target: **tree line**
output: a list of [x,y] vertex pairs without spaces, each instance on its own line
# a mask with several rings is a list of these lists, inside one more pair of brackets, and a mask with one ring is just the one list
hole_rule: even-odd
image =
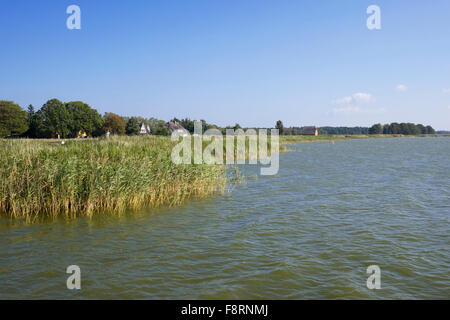
[[[325,127],[317,127],[319,135],[363,135],[368,134],[369,127],[333,127],[327,126]],[[303,127],[290,127],[288,128],[284,128],[283,130],[283,134],[286,135],[301,135],[301,133],[303,129]]]
[[[73,138],[78,136],[80,131],[91,137],[97,137],[108,133],[118,135],[140,135],[141,125],[143,123],[150,128],[151,134],[158,135],[171,135],[166,122],[155,118],[133,117],[123,117],[107,111],[102,117],[98,111],[82,101],[62,102],[57,99],[50,99],[37,112],[33,105],[29,105],[27,111],[23,110],[19,105],[11,101],[0,100],[0,137],[59,138]],[[421,124],[405,123],[393,123],[384,125],[376,124],[371,127],[318,127],[319,135],[383,134],[401,134],[406,135],[429,134],[435,134],[435,130],[430,126],[425,126]],[[275,125],[281,135],[300,135],[304,127],[293,127],[285,128],[281,120],[278,120]],[[233,126],[220,127],[214,124],[209,124],[204,120],[200,120],[203,132],[209,129],[219,129],[224,135],[227,129],[244,129],[237,123]],[[180,119],[175,117],[169,121],[177,122],[189,132],[194,134],[194,121],[188,118]]]
[[[111,112],[106,112],[103,117],[98,111],[82,101],[62,102],[57,99],[50,99],[40,109],[36,111],[33,105],[29,105],[27,111],[23,110],[20,106],[12,101],[0,100],[0,137],[59,138],[74,138],[79,136],[80,131],[87,136],[96,137],[109,133],[115,135],[139,135],[141,130],[141,124],[143,123],[150,128],[151,134],[168,136],[170,133],[166,121],[154,118],[134,117],[123,117]],[[238,124],[222,128],[213,124],[209,124],[204,120],[200,120],[201,122],[203,131],[210,129],[217,129],[224,133],[228,129],[239,129],[242,127]],[[169,121],[177,122],[191,133],[194,133],[194,121],[188,118],[180,119],[175,117]]]
[[421,124],[405,123],[397,123],[393,122],[395,123],[381,125],[380,123],[376,124],[369,128],[368,133],[371,134],[396,134],[409,135],[430,134],[436,134],[435,130],[430,125],[425,126]]
[[[380,124],[376,124],[371,127],[334,127],[326,126],[317,128],[319,135],[351,135],[384,134],[418,135],[423,134],[436,134],[435,130],[430,126],[425,126],[421,124],[405,123],[395,123],[382,125]],[[282,121],[278,120],[275,125],[281,135],[301,135],[304,127],[284,127]]]
[[[52,138],[58,137],[63,138],[73,138],[78,136],[80,131],[91,137],[101,136],[107,132],[120,135],[126,134],[127,129],[127,124],[122,117],[113,113],[107,113],[103,116],[98,113],[98,111],[82,101],[62,102],[57,99],[50,99],[40,109],[36,111],[33,105],[29,105],[27,111],[23,110],[20,106],[11,101],[0,100],[0,137],[7,137]],[[138,130],[140,130],[138,122]]]

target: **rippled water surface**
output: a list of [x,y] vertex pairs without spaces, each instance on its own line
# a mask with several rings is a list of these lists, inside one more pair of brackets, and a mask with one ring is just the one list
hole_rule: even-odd
[[[224,195],[204,200],[194,200],[180,207],[127,214],[120,217],[107,215],[67,222],[40,223],[32,225],[15,224],[0,219],[0,299],[21,298],[76,298],[231,299],[301,299],[332,298],[361,299],[450,298],[449,237],[450,193],[450,138],[405,138],[360,140],[297,144],[291,146],[293,152],[281,154],[279,176],[257,176],[257,168],[245,166],[245,182]],[[74,264],[81,267],[82,289],[74,292],[66,288],[66,267]],[[369,290],[366,286],[366,268],[373,263],[381,267],[381,290]]]

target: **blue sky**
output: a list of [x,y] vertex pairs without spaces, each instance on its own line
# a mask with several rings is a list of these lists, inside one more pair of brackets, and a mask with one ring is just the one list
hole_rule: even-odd
[[[24,108],[30,103],[38,107],[54,96],[62,101],[83,100],[101,112],[113,112],[123,115],[139,115],[169,120],[174,116],[201,119],[221,125],[239,123],[243,126],[273,127],[276,120],[281,119],[286,126],[318,125],[347,126],[406,121],[431,125],[437,129],[450,129],[450,0],[423,1],[335,0],[306,1],[224,0],[143,1],[83,0],[0,0],[0,99],[13,100]],[[367,7],[373,3],[381,8],[381,30],[370,30],[366,27]],[[81,9],[81,30],[68,30],[66,7],[76,3]]]

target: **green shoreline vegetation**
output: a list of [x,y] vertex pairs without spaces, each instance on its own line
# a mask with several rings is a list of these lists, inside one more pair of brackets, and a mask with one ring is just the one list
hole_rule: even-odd
[[[30,105],[27,112],[13,102],[0,100],[0,138],[5,137],[10,139],[0,139],[0,215],[15,219],[24,219],[29,222],[46,217],[55,218],[64,217],[69,219],[81,216],[91,216],[96,213],[107,212],[117,213],[141,208],[178,205],[193,197],[204,197],[224,192],[228,183],[243,180],[237,169],[230,175],[229,166],[222,164],[174,164],[171,158],[172,149],[178,142],[171,141],[169,124],[162,120],[135,117],[127,118],[108,112],[103,117],[94,109],[80,101],[64,103],[56,99],[48,100],[38,112]],[[338,132],[371,133],[365,134],[329,135],[319,127],[319,136],[295,135],[301,128],[284,128],[280,120],[275,124],[280,133],[279,153],[291,151],[286,145],[292,143],[330,141],[373,138],[404,137],[390,132],[408,132],[408,136],[422,136],[419,132],[434,133],[434,129],[428,126],[405,124],[375,125],[371,128],[324,127],[329,131]],[[241,129],[239,124],[222,128],[202,120],[202,130],[217,129],[224,134],[227,129]],[[173,118],[172,123],[178,123],[192,134],[194,127],[194,120]],[[142,123],[150,127],[151,135],[139,136]],[[247,136],[245,158],[248,159],[249,140]],[[81,132],[90,139],[77,139]],[[268,135],[268,155],[271,149],[271,139]],[[203,149],[211,142],[203,141]],[[224,143],[224,157],[226,152]]]
[[450,136],[450,134],[423,134],[413,135],[391,134],[375,134],[373,135],[332,135],[306,136],[296,135],[290,136],[288,135],[284,136],[280,136],[280,152],[283,144],[289,144],[307,142],[337,141],[349,140],[362,139],[369,139],[392,138],[397,138],[420,137],[441,137]]
[[[80,137],[101,137],[108,132],[113,135],[122,135],[135,136],[139,135],[144,125],[152,135],[170,136],[171,132],[169,124],[171,122],[181,126],[190,133],[194,133],[194,121],[188,118],[182,119],[173,118],[169,123],[155,118],[133,117],[124,117],[107,111],[103,117],[93,108],[81,101],[62,102],[57,99],[50,99],[39,110],[35,111],[34,107],[29,104],[27,112],[12,101],[0,100],[0,138],[29,138],[48,139],[59,137],[64,139]],[[390,124],[376,124],[371,127],[317,127],[318,136],[344,136],[387,135],[409,135],[436,134],[434,128],[420,124],[394,122]],[[298,136],[302,134],[305,127],[293,127],[285,128],[281,120],[277,120],[275,128],[279,130],[280,136]],[[227,129],[259,129],[257,128],[243,128],[237,123],[233,126],[220,127],[214,124],[208,123],[204,120],[200,120],[203,132],[209,129],[217,129],[225,135]],[[443,131],[436,133],[449,133]]]
[[0,151],[3,155],[0,159],[0,175],[2,183],[0,187],[0,213],[11,218],[21,218],[32,221],[40,217],[59,217],[74,218],[78,216],[90,216],[98,212],[122,212],[127,209],[136,209],[147,206],[156,207],[163,205],[175,206],[192,197],[203,197],[224,191],[227,180],[225,166],[211,165],[176,165],[171,160],[171,151],[175,143],[165,137],[146,136],[148,137],[112,137],[108,139],[69,140],[63,145],[59,142],[43,140],[3,140],[0,144]]

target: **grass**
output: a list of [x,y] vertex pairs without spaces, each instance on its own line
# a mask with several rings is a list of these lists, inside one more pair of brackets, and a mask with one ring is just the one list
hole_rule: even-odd
[[170,138],[149,136],[150,137],[125,137],[105,139],[79,140],[68,140],[63,146],[61,142],[46,140],[0,140],[0,180],[0,214],[13,218],[21,218],[32,221],[40,217],[61,217],[74,218],[78,216],[90,216],[98,212],[121,212],[128,209],[137,209],[145,206],[156,207],[163,205],[177,205],[191,197],[204,197],[224,190],[227,182],[226,167],[221,165],[176,165],[171,160],[171,151],[176,142],[172,142]]

